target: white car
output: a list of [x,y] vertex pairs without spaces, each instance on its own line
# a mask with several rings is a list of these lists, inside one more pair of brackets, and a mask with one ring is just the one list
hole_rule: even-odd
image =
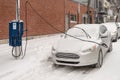
[[112,41],[115,42],[116,42],[119,37],[120,39],[120,27],[118,23],[116,22],[110,22],[106,23],[100,24],[106,26],[107,28],[111,33],[112,37]]
[[53,45],[52,49],[52,53],[53,63],[57,65],[61,65],[76,66],[84,66],[91,65],[95,64],[96,67],[101,67],[103,63],[103,58],[108,51],[112,51],[112,50],[111,34],[110,33],[105,26],[101,26],[98,24],[79,24],[81,25],[76,25],[76,26],[68,30],[63,37],[59,40],[58,41],[58,42]]

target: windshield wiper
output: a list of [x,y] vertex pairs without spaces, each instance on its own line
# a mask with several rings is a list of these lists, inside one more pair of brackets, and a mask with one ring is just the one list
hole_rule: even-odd
[[81,29],[84,33],[85,31],[86,36],[90,38],[92,37],[83,29],[78,27],[73,27],[79,29]]

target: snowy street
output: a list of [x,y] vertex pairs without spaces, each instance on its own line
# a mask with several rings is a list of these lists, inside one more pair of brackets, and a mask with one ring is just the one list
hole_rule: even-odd
[[[0,45],[0,80],[120,80],[120,44],[120,40],[118,40],[118,42],[113,43],[113,51],[109,53],[105,56],[103,65],[100,69],[89,67],[77,67],[59,66],[57,67],[53,65],[51,57],[51,47],[60,37],[59,33],[58,35],[48,36],[44,36],[40,38],[31,40],[28,41],[28,45],[26,55],[24,59],[22,60],[16,60],[12,57],[11,52],[11,48],[8,44],[4,44]],[[23,44],[25,43],[24,41]]]

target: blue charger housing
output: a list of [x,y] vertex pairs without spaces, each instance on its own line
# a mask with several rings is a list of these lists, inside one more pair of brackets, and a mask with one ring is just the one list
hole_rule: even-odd
[[9,25],[9,45],[14,47],[19,46],[23,45],[22,44],[22,38],[24,30],[23,24],[24,26],[24,24],[22,20],[18,21],[19,20],[14,20],[10,22]]

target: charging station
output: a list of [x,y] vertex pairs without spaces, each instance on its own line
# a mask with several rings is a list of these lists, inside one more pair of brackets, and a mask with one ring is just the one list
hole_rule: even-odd
[[22,48],[22,39],[24,31],[24,24],[22,20],[20,20],[20,0],[16,0],[16,20],[12,20],[9,24],[9,45],[12,46],[12,56],[16,58],[16,59],[22,56],[23,53]]
[[10,22],[9,25],[9,45],[14,47],[21,46],[22,46],[22,38],[24,29],[23,28],[23,21],[20,21],[14,20]]

